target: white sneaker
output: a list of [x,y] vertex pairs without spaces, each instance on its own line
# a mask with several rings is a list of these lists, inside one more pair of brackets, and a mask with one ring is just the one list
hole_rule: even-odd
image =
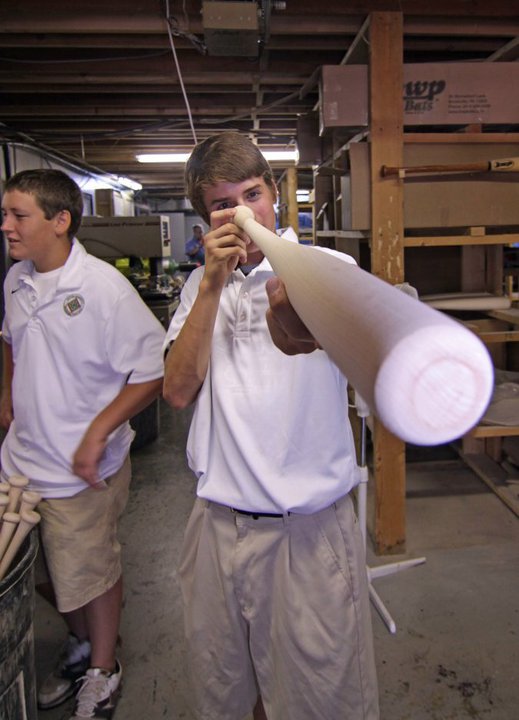
[[57,706],[73,695],[77,689],[76,681],[83,676],[90,665],[90,644],[87,640],[80,642],[75,635],[70,633],[61,652],[57,663],[54,669],[45,679],[38,691],[38,704],[41,709],[49,709]]
[[80,687],[77,693],[74,711],[70,720],[83,720],[87,719],[102,720],[110,720],[115,709],[121,687],[122,669],[120,663],[116,660],[116,669],[111,673],[99,668],[91,668],[87,670],[86,674],[78,683]]

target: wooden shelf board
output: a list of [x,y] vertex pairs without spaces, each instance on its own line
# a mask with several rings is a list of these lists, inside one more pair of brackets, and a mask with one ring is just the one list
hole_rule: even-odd
[[519,308],[511,308],[507,310],[493,310],[488,312],[488,315],[496,319],[500,320],[514,324],[519,325]]
[[478,438],[514,436],[519,436],[519,426],[489,425],[478,425],[466,434],[470,436]]
[[519,234],[515,233],[511,234],[499,234],[478,236],[472,235],[452,235],[430,236],[404,236],[404,247],[410,247],[435,246],[457,246],[465,245],[469,246],[478,245],[505,245],[519,242]]
[[457,143],[461,144],[476,143],[514,143],[519,142],[519,133],[436,133],[404,133],[404,143],[420,143],[424,144],[431,143]]
[[513,331],[488,331],[476,332],[477,335],[482,342],[487,343],[517,342],[519,342],[519,330],[515,330]]
[[322,230],[316,232],[316,237],[337,237],[344,238],[363,239],[367,236],[364,233],[355,231],[333,230]]

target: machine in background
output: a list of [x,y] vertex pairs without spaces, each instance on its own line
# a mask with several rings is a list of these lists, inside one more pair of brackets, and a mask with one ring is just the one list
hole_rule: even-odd
[[145,215],[134,217],[117,216],[105,217],[84,217],[77,236],[88,252],[95,256],[114,263],[128,278],[166,329],[179,303],[179,297],[185,278],[171,256],[171,235],[169,217],[161,215]]

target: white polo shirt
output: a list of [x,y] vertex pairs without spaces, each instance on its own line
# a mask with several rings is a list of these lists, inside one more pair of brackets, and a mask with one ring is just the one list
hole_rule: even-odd
[[[6,475],[23,474],[30,478],[30,487],[46,497],[68,497],[86,488],[86,483],[70,471],[72,457],[92,419],[114,399],[126,383],[143,383],[163,376],[162,348],[164,333],[162,326],[123,275],[111,265],[88,254],[76,239],[55,286],[40,299],[33,276],[34,268],[31,261],[16,262],[8,272],[4,285],[6,311],[3,323],[3,337],[12,347],[14,364],[13,391],[14,418],[1,449],[2,470]],[[125,423],[112,433],[100,464],[100,477],[105,478],[119,469],[128,452],[134,433],[129,424]]]
[[[189,435],[187,450],[189,465],[199,479],[197,492],[200,497],[240,509],[276,513],[291,511],[306,514],[322,509],[350,491],[359,482],[347,405],[347,381],[323,350],[306,355],[287,356],[274,346],[264,317],[269,305],[264,283],[274,274],[266,258],[247,277],[239,269],[232,273],[223,289],[213,337],[209,369],[197,399]],[[181,302],[168,329],[165,346],[176,338],[196,298],[204,268],[198,268],[190,276],[183,289]]]

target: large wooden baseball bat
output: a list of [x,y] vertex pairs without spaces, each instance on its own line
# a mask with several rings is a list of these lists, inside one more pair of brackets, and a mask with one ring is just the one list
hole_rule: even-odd
[[467,163],[461,163],[430,165],[396,167],[383,165],[381,169],[381,174],[383,177],[394,176],[404,176],[410,174],[428,174],[458,172],[519,172],[519,158],[508,158],[506,159],[500,159]]
[[25,510],[20,516],[19,522],[15,532],[3,556],[0,561],[0,581],[3,579],[23,542],[25,538],[32,529],[41,519],[39,514],[32,510]]
[[317,247],[301,245],[278,236],[255,221],[251,209],[239,205],[234,220],[261,250],[285,285],[291,304],[314,337],[365,400],[384,425],[402,440],[420,445],[443,444],[461,436],[477,423],[487,406],[493,389],[493,367],[488,351],[476,335],[452,319],[404,293],[348,261]]

